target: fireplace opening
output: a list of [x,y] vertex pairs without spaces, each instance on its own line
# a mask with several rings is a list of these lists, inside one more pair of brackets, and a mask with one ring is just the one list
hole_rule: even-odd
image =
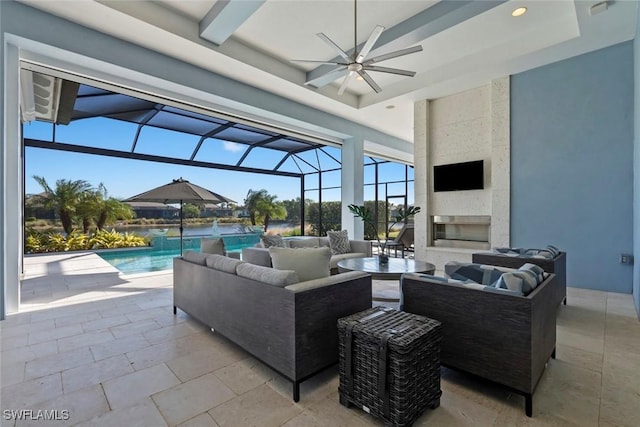
[[475,249],[490,249],[490,230],[491,216],[458,216],[433,216],[432,225],[433,223],[433,246],[442,247],[464,248]]

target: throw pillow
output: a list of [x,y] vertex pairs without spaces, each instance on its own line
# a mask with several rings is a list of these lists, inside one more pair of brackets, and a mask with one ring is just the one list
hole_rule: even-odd
[[315,248],[320,246],[318,238],[311,238],[307,239],[294,239],[289,241],[289,244],[291,248]]
[[225,253],[225,246],[224,242],[222,238],[201,238],[201,247],[200,252],[202,253],[224,255]]
[[211,268],[232,274],[236,274],[236,270],[237,266],[245,262],[238,259],[216,254],[211,254],[207,256],[206,261],[206,265]]
[[262,243],[265,248],[276,247],[285,247],[284,241],[281,235],[277,234],[275,235],[262,235],[261,238]]
[[329,238],[329,246],[333,255],[342,254],[351,252],[351,249],[348,236],[348,230],[343,230],[341,231],[328,231],[327,235]]
[[445,266],[445,274],[452,279],[464,281],[470,280],[476,283],[487,285],[495,283],[503,273],[503,272],[493,267],[480,264],[452,262],[448,262]]
[[269,252],[271,257],[273,268],[280,270],[294,270],[297,274],[300,281],[306,281],[329,276],[330,275],[329,264],[331,256],[331,250],[328,248],[288,248],[270,247]]
[[267,267],[246,263],[242,263],[237,266],[236,272],[238,276],[268,284],[273,286],[284,287],[293,284],[298,283],[299,280],[295,271],[287,270],[278,270]]
[[201,265],[206,265],[206,254],[202,254],[202,253],[190,250],[188,250],[183,254],[182,258],[187,261]]

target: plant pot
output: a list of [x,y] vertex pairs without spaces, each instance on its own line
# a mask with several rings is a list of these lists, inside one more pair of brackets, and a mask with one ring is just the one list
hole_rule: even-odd
[[378,256],[378,260],[379,264],[388,264],[389,260],[389,256],[386,254],[379,254]]

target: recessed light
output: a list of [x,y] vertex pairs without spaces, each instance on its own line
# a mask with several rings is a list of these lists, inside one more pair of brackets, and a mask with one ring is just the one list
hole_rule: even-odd
[[518,7],[512,11],[512,16],[514,17],[518,17],[523,15],[527,12],[527,8],[525,7]]
[[395,107],[395,105],[388,105],[384,108],[389,109],[394,109]]

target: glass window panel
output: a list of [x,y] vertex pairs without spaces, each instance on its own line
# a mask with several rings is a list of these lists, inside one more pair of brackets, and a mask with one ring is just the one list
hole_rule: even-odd
[[307,143],[290,139],[284,139],[279,139],[270,143],[265,145],[266,148],[270,148],[275,149],[287,151],[293,151],[302,149],[306,149],[311,146]]
[[304,185],[305,191],[313,189],[313,190],[317,190],[319,186],[319,182],[318,177],[320,176],[316,173],[311,173],[313,174],[309,174],[305,175],[304,180]]
[[150,111],[157,105],[152,102],[143,100],[125,95],[112,93],[108,95],[103,95],[83,97],[77,97],[74,107],[75,111],[87,112],[87,116],[102,116],[110,114],[147,110]]
[[367,184],[374,184],[375,182],[375,165],[370,165],[368,166],[364,166],[364,183]]
[[194,159],[198,161],[231,165],[235,165],[249,147],[248,145],[227,141],[220,140],[212,138],[209,138],[204,141]]
[[327,201],[335,201],[340,202],[341,200],[341,190],[340,188],[336,188],[334,189],[324,189],[322,190],[322,194],[323,202]]
[[323,170],[339,168],[341,167],[341,150],[334,147],[328,147],[328,146],[318,150],[318,156],[320,160],[320,165]]
[[39,121],[32,121],[23,125],[23,137],[30,139],[35,139],[47,141],[51,141],[53,136],[53,124],[51,123]]
[[216,138],[231,141],[238,142],[255,143],[263,141],[273,136],[275,134],[269,134],[265,132],[252,131],[238,128],[236,125],[223,131],[215,135]]
[[387,186],[388,195],[391,196],[405,195],[405,184],[403,180],[402,182],[398,183],[389,183]]
[[296,173],[300,173],[300,170],[294,161],[290,156],[278,169],[280,171],[291,172]]
[[[315,170],[312,168],[317,168],[315,169],[316,171],[319,166],[318,161],[315,150],[309,150],[311,151],[307,151],[300,153],[296,153],[298,154],[294,155],[300,159],[302,159],[312,166],[306,165],[311,168],[309,169],[311,170]],[[305,163],[303,162],[298,162],[301,163]]]
[[[317,169],[315,169],[304,161],[302,157],[298,154],[292,156],[294,160],[300,168],[301,169],[303,173],[312,173],[317,171]],[[315,163],[311,163],[312,166]]]
[[242,162],[240,166],[257,168],[269,170],[273,170],[278,163],[282,160],[286,153],[276,150],[268,149],[260,147],[256,147],[251,150],[246,158]]
[[190,158],[200,138],[199,136],[186,134],[184,133],[150,127],[144,127],[140,133],[136,147],[135,152],[146,154],[184,159]]
[[338,171],[322,172],[322,184],[323,188],[330,187],[341,187],[341,170],[336,170]]
[[[413,205],[415,202],[415,190],[414,183],[412,182],[408,182],[408,187],[407,200],[409,205]],[[424,209],[424,206],[421,206],[422,209]]]
[[138,126],[135,124],[122,121],[105,118],[90,118],[71,122],[69,125],[56,125],[56,141],[58,142],[90,147],[103,148],[130,152]]
[[204,135],[220,127],[220,123],[215,123],[208,121],[194,118],[179,114],[160,111],[154,115],[148,123],[148,125],[178,131],[199,135]]
[[172,113],[176,113],[180,114],[184,116],[192,117],[198,119],[212,122],[220,124],[224,124],[228,123],[228,121],[198,113],[186,110],[184,110],[169,106],[165,106],[162,110]]
[[385,177],[380,179],[381,182],[385,182],[396,181],[405,179],[405,168],[403,164],[392,162],[387,162],[379,165],[379,171],[380,177]]

